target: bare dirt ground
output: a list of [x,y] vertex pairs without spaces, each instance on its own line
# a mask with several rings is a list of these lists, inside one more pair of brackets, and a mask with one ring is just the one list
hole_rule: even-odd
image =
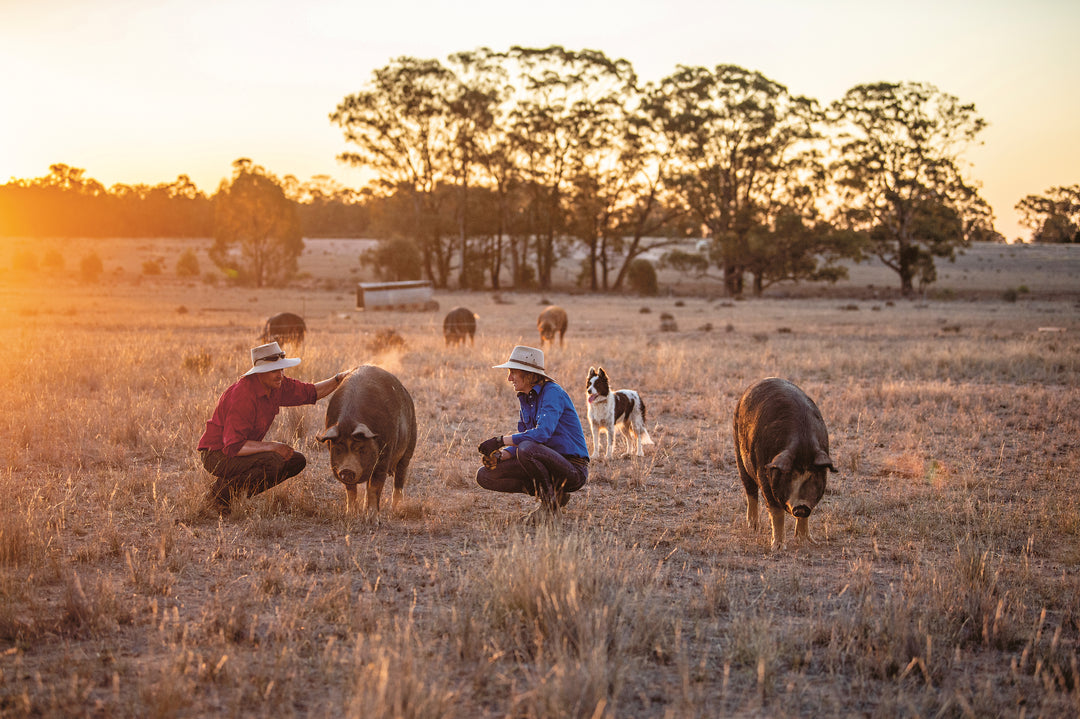
[[[0,521],[0,716],[632,716],[1076,716],[1080,711],[1080,517],[1075,510],[1075,478],[1080,462],[1080,311],[1075,248],[980,246],[939,271],[940,283],[916,300],[899,300],[881,268],[855,267],[848,283],[810,298],[794,287],[738,302],[668,283],[660,298],[596,296],[576,292],[437,293],[439,312],[357,312],[354,299],[356,240],[310,241],[297,287],[257,290],[178,280],[168,272],[187,242],[100,244],[107,276],[94,286],[42,272],[27,279],[0,273],[0,339],[10,366],[0,382],[4,508]],[[315,436],[326,404],[282,412],[271,433],[309,456],[303,475],[237,506],[228,520],[199,511],[207,480],[192,450],[219,393],[243,371],[262,318],[286,309],[305,315],[310,330],[294,377],[314,381],[355,363],[377,363],[398,375],[416,400],[421,439],[404,507],[369,518],[344,517],[344,495]],[[515,344],[536,343],[535,316],[548,300],[565,306],[571,318],[566,347],[548,350],[548,365],[585,415],[584,384],[589,366],[604,365],[616,386],[637,388],[646,400],[653,446],[644,457],[597,461],[558,529],[522,527],[531,498],[486,493],[473,482],[479,440],[514,429],[517,402],[497,365]],[[749,530],[731,442],[731,410],[747,384],[774,374],[795,380],[820,404],[838,471],[810,521],[817,542],[770,553],[766,516],[757,532]],[[479,314],[477,343],[451,352],[442,345],[441,316],[457,304]],[[381,348],[375,339],[386,329],[399,333],[404,348]],[[147,277],[138,268],[158,255],[167,274]],[[672,314],[678,330],[660,331],[660,314]],[[1014,303],[1000,297],[1023,285]]]

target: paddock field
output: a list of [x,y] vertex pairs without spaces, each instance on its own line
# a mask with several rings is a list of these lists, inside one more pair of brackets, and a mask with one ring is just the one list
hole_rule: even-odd
[[[79,251],[67,253],[66,271],[15,273],[0,255],[0,403],[0,716],[98,717],[301,716],[379,717],[1076,716],[1080,713],[1080,519],[1080,290],[1072,247],[1048,259],[1041,275],[1001,246],[967,270],[967,287],[944,282],[917,300],[895,299],[882,281],[861,276],[818,296],[732,300],[684,291],[655,298],[549,293],[438,293],[439,312],[357,312],[349,289],[352,246],[311,245],[297,287],[260,290],[178,280],[171,270],[185,242],[101,245],[106,275],[92,286],[72,279]],[[344,516],[344,489],[330,476],[328,452],[315,441],[327,404],[282,411],[270,433],[308,455],[305,473],[262,495],[238,502],[227,520],[200,511],[207,480],[193,449],[219,394],[244,371],[262,318],[281,310],[304,313],[310,330],[292,377],[314,381],[356,364],[375,363],[397,374],[416,400],[420,438],[403,508],[373,518]],[[474,482],[477,442],[516,425],[516,400],[498,365],[516,343],[536,343],[535,318],[545,300],[562,304],[571,318],[565,347],[548,351],[548,367],[585,414],[584,382],[590,366],[604,365],[616,386],[640,390],[655,444],[644,457],[592,462],[589,485],[571,500],[557,529],[522,526],[531,498],[484,492]],[[836,473],[809,523],[817,542],[769,553],[768,517],[751,533],[731,445],[731,414],[742,389],[763,376],[790,377],[818,402],[829,428]],[[479,314],[476,345],[447,351],[441,335],[442,316],[458,304]],[[140,252],[164,255],[164,275],[143,276],[129,258]],[[660,314],[673,314],[679,330],[660,332]],[[1002,290],[1023,286],[1016,302],[1002,300]],[[389,329],[405,344],[379,345]]]

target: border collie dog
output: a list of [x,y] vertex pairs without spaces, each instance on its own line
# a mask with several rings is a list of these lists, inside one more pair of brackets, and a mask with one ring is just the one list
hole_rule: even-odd
[[612,392],[607,374],[602,367],[598,369],[590,367],[586,385],[588,405],[587,414],[593,441],[594,456],[601,457],[600,434],[607,434],[607,447],[606,456],[610,459],[614,450],[616,429],[624,437],[626,444],[626,455],[630,454],[635,444],[637,456],[644,456],[643,445],[654,445],[646,428],[646,410],[644,402],[636,391],[624,389]]

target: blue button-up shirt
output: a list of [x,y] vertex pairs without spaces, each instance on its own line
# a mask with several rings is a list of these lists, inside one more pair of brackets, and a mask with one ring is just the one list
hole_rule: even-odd
[[519,432],[511,436],[515,445],[527,439],[547,446],[565,456],[589,457],[581,421],[571,399],[564,389],[555,382],[550,380],[533,386],[529,393],[518,393],[520,407]]

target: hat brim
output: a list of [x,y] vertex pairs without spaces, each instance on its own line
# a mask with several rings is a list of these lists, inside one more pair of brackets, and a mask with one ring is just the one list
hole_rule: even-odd
[[526,365],[512,360],[510,360],[502,364],[492,366],[492,368],[501,369],[516,369],[537,374],[548,379],[554,379],[544,371],[533,366]]
[[293,367],[299,365],[302,361],[298,358],[283,358],[270,363],[264,363],[256,365],[246,372],[243,376],[274,371]]

